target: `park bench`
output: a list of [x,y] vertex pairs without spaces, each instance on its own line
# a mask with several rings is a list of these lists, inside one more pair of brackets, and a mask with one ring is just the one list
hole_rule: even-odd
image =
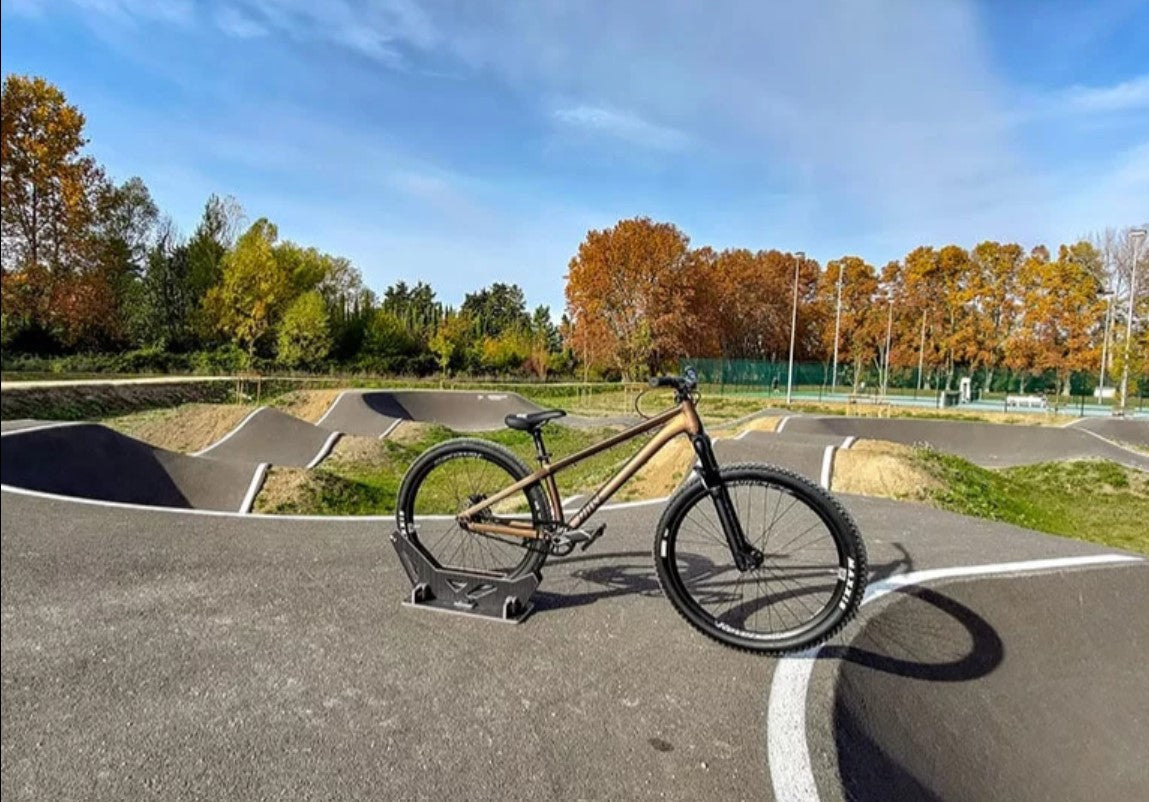
[[1007,409],[1011,407],[1035,409],[1044,409],[1048,408],[1048,404],[1044,396],[1036,395],[1015,395],[1011,394],[1006,396],[1006,405]]

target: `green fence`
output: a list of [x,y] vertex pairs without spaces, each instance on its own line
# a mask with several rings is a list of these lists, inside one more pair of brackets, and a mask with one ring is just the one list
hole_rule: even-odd
[[[786,360],[759,360],[704,358],[682,359],[681,366],[693,365],[702,383],[721,392],[744,393],[786,393],[789,366]],[[795,392],[825,394],[836,388],[836,393],[852,393],[856,386],[860,392],[871,393],[879,390],[882,380],[880,370],[870,362],[861,367],[856,384],[853,363],[839,363],[836,382],[832,381],[832,362],[795,362],[793,384]],[[893,368],[889,373],[888,392],[893,395],[917,395],[934,396],[947,382],[944,372],[927,370],[920,383],[917,369]],[[1000,369],[992,375],[990,396],[1012,393],[1039,393],[1056,390],[1057,378],[1054,373],[1023,375]],[[1092,399],[1098,378],[1096,373],[1080,372],[1070,376],[1069,397]],[[1142,409],[1149,394],[1149,377],[1130,377],[1131,403]],[[953,374],[951,388],[956,390],[962,377],[971,376],[975,389],[984,391],[986,375],[983,371],[970,372],[959,370]],[[1111,376],[1106,381],[1106,389],[1113,389],[1119,382],[1119,377]]]

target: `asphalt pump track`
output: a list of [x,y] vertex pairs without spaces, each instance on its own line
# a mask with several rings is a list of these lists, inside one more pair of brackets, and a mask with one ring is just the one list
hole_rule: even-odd
[[[407,798],[934,799],[1149,799],[1149,767],[1139,753],[1149,738],[1146,611],[1149,567],[1135,555],[889,500],[844,496],[870,551],[871,591],[858,620],[833,642],[806,654],[776,660],[746,655],[710,643],[680,621],[658,591],[650,554],[661,500],[615,505],[599,512],[609,531],[593,550],[547,563],[534,617],[519,628],[407,610],[399,603],[411,590],[379,520],[251,515],[193,509],[189,495],[163,509],[119,489],[114,461],[148,446],[92,425],[4,426],[1,530],[3,798],[272,797]],[[837,449],[836,431],[803,431],[793,449]],[[81,483],[98,484],[117,504],[63,497]],[[154,449],[145,456],[171,475],[180,460]],[[222,471],[239,461],[174,454]],[[46,479],[50,466],[81,478]]]

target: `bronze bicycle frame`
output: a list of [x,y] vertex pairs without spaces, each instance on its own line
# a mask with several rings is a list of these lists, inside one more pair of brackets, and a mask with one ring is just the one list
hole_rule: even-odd
[[[459,524],[464,528],[477,533],[534,539],[541,538],[544,534],[533,526],[511,520],[481,522],[472,520],[477,515],[525,488],[538,483],[543,484],[554,517],[550,524],[578,529],[669,441],[682,434],[696,437],[705,433],[692,399],[684,398],[675,406],[586,449],[551,463],[546,453],[540,453],[541,467],[537,471],[467,509],[458,515]],[[652,430],[662,427],[623,467],[592,495],[570,519],[566,522],[555,477],[559,471]]]

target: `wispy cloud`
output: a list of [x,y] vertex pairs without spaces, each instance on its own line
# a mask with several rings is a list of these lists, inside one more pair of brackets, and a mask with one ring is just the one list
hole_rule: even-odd
[[690,140],[684,132],[650,122],[634,114],[590,105],[576,105],[553,110],[553,119],[561,124],[588,132],[615,138],[637,146],[669,151],[681,150],[687,146]]
[[214,19],[216,26],[225,34],[237,39],[251,39],[266,36],[269,32],[267,28],[247,13],[234,6],[224,6],[215,10]]
[[1063,92],[1059,98],[1066,109],[1074,111],[1090,113],[1102,113],[1149,109],[1149,73],[1114,85],[1098,87],[1075,86]]

